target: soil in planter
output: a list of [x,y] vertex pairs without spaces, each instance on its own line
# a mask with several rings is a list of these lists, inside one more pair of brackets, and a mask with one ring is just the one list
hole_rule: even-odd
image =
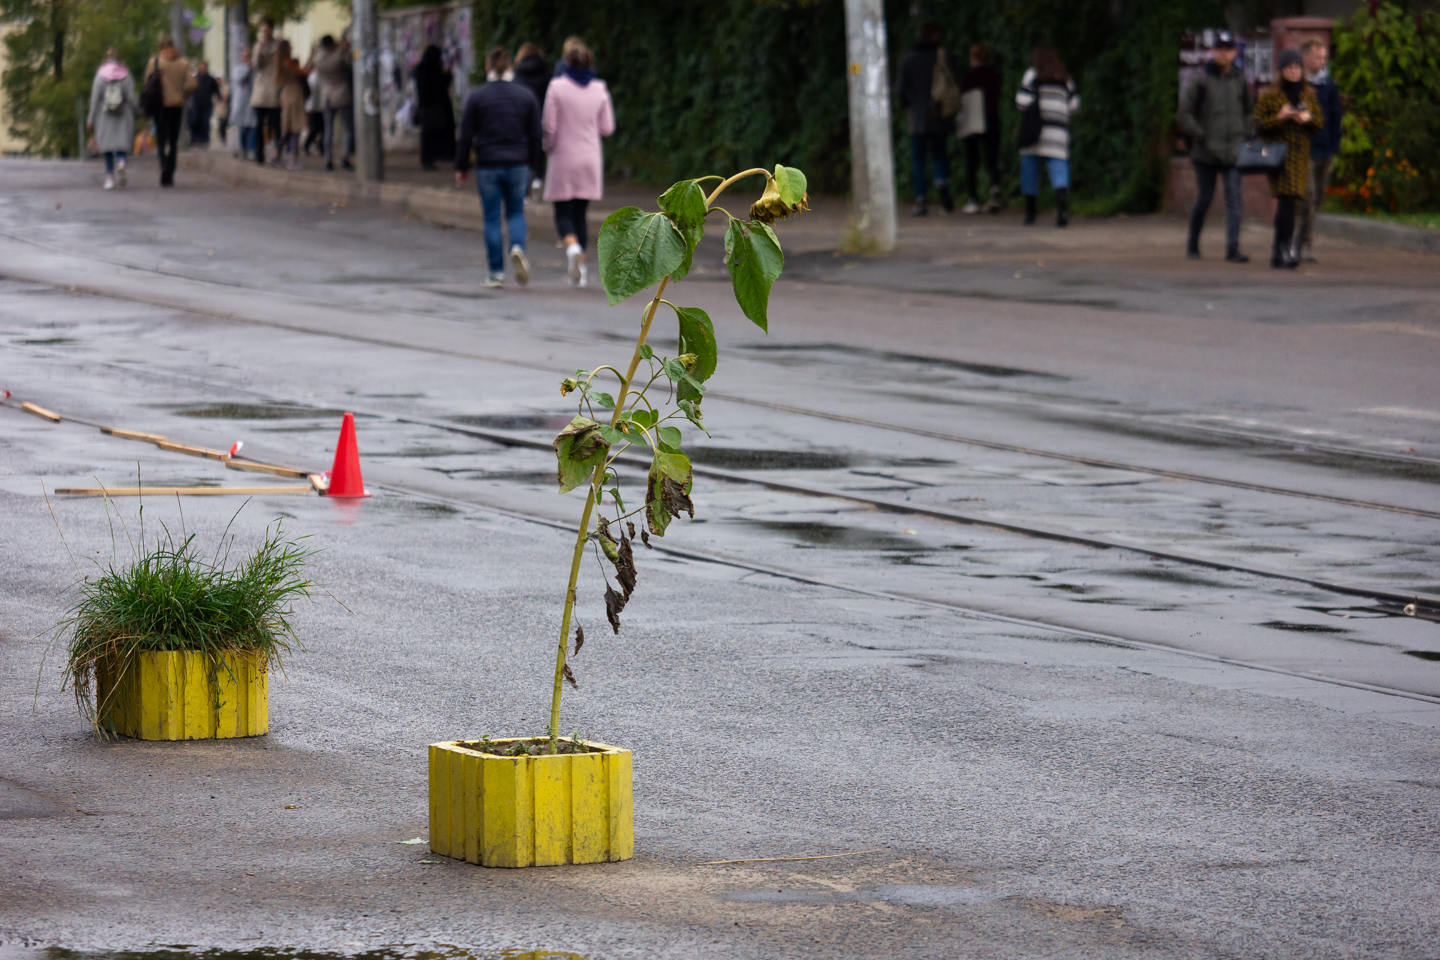
[[[549,754],[549,739],[545,737],[532,738],[506,741],[498,741],[485,738],[475,741],[461,741],[458,745],[466,749],[493,756],[540,756]],[[557,754],[599,753],[604,751],[586,745],[578,740],[562,737],[557,740]]]

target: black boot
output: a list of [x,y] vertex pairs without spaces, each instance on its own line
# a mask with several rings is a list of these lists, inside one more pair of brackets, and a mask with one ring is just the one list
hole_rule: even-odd
[[948,189],[948,186],[940,186],[938,189],[938,198],[943,210],[948,214],[953,213],[955,206],[952,196]]
[[926,197],[916,197],[912,211],[912,216],[920,217],[927,215],[927,206]]
[[1296,269],[1299,264],[1298,260],[1291,257],[1288,244],[1283,244],[1276,240],[1272,247],[1271,267],[1278,269]]
[[1033,225],[1036,220],[1036,214],[1037,198],[1031,194],[1024,197],[1025,211],[1023,224],[1027,226]]
[[1057,206],[1056,226],[1062,228],[1067,227],[1069,220],[1068,197],[1068,189],[1064,188],[1060,188],[1055,191]]
[[1192,210],[1189,221],[1189,227],[1187,237],[1186,254],[1189,259],[1200,259],[1199,239],[1204,220],[1203,215],[1197,215],[1197,212]]

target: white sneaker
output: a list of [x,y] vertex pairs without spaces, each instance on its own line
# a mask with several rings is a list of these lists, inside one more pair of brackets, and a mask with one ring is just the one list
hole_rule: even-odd
[[512,245],[510,252],[511,263],[517,283],[522,286],[527,285],[529,278],[529,263],[524,251],[519,245]]
[[973,200],[971,200],[966,203],[962,209],[962,213],[967,214],[977,214],[980,212],[981,208],[979,204]]
[[113,176],[107,174],[104,180],[103,187],[104,190],[113,190],[115,186],[115,180]]
[[588,286],[588,275],[586,266],[583,262],[579,265],[578,272],[578,278],[575,285],[582,288]]
[[581,280],[584,273],[583,248],[577,243],[572,243],[566,248],[567,266],[567,274],[573,287],[582,285]]
[[488,276],[483,285],[488,288],[498,288],[503,287],[504,277],[504,273],[493,273]]
[[119,159],[116,164],[116,179],[119,186],[124,187],[127,183],[127,170],[125,160]]

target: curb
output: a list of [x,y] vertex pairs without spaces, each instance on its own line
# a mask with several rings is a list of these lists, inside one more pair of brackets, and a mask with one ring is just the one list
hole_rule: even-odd
[[1357,244],[1386,247],[1431,254],[1440,253],[1440,230],[1379,221],[1353,215],[1321,213],[1318,219],[1317,232],[1341,238]]
[[479,208],[472,204],[455,202],[461,197],[474,201],[473,192],[443,190],[429,187],[389,183],[364,183],[355,174],[288,170],[261,166],[252,161],[243,160],[219,151],[193,151],[184,156],[184,163],[230,186],[267,190],[315,201],[342,204],[376,204],[428,222],[456,228],[479,230],[482,224]]

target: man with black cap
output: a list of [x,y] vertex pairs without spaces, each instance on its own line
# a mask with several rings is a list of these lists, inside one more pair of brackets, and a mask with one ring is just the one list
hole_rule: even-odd
[[1235,263],[1245,263],[1249,259],[1239,251],[1239,236],[1243,207],[1241,174],[1236,165],[1239,147],[1249,134],[1254,103],[1246,78],[1235,68],[1236,48],[1233,34],[1219,30],[1204,74],[1190,85],[1183,100],[1179,121],[1182,128],[1192,139],[1191,158],[1196,173],[1197,197],[1190,216],[1186,255],[1192,259],[1200,258],[1199,238],[1214,192],[1217,173],[1224,180],[1226,211],[1226,260]]

